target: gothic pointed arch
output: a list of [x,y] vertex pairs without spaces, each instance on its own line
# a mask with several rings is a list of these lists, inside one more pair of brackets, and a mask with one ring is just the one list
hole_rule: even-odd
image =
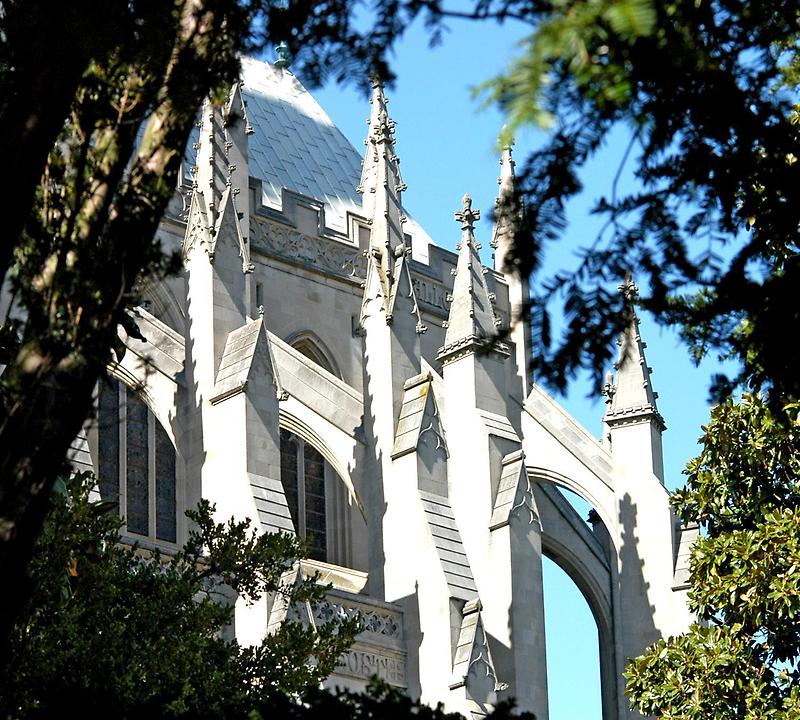
[[95,412],[87,424],[85,433],[101,499],[115,504],[124,522],[123,536],[130,536],[131,540],[150,542],[168,549],[181,543],[183,521],[182,464],[174,442],[172,428],[167,427],[153,410],[154,402],[146,387],[115,364],[97,386]]
[[587,474],[592,482],[587,482],[583,479],[577,479],[573,476],[564,474],[555,470],[530,465],[526,465],[526,470],[532,482],[543,481],[564,489],[578,496],[590,506],[598,515],[606,527],[610,527],[614,524],[615,512],[615,500],[610,485],[605,484],[602,480]]
[[365,546],[367,535],[366,517],[364,507],[354,488],[347,467],[322,436],[283,406],[280,412],[281,481],[294,526],[299,535],[309,539],[310,559],[357,570],[367,570]]
[[617,651],[618,626],[619,618],[614,602],[612,587],[616,581],[616,556],[604,523],[597,514],[594,523],[594,532],[590,529],[550,479],[535,474],[528,468],[542,525],[542,552],[564,572],[584,597],[597,626],[603,712],[603,718],[614,718],[624,701],[619,672],[621,661]]
[[323,342],[317,335],[310,331],[300,331],[287,338],[286,342],[305,357],[309,359],[338,378],[342,380],[342,374],[332,354]]

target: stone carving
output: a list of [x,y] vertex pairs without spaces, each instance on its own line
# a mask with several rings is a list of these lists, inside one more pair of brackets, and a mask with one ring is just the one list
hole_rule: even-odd
[[299,232],[295,229],[251,218],[251,230],[250,234],[267,254],[298,264],[310,266],[323,272],[347,279],[362,281],[366,275],[366,259],[357,247],[345,245],[336,241],[321,237],[312,237]]
[[531,483],[525,472],[522,480],[517,489],[509,515],[514,516],[518,515],[527,521],[528,525],[536,523],[541,527],[541,523],[533,494]]
[[186,231],[182,245],[182,251],[185,259],[197,243],[210,256],[213,252],[213,241],[211,236],[208,218],[201,196],[198,191],[194,190],[191,199]]
[[366,632],[398,640],[402,639],[402,626],[399,616],[393,613],[367,609],[363,607],[349,606],[327,599],[316,605],[314,619],[317,624],[324,624],[336,618],[349,618],[360,616],[362,632]]
[[454,659],[451,689],[467,686],[469,696],[479,702],[495,702],[494,692],[507,689],[509,684],[498,680],[481,614],[483,607],[479,598],[466,603],[462,615],[462,623]]
[[429,279],[422,279],[418,277],[413,277],[413,285],[417,301],[422,306],[438,314],[446,316],[448,312],[448,294],[444,286],[438,284]]
[[[426,445],[435,439],[435,443],[434,450],[442,450],[446,459],[449,457],[444,431],[439,414],[438,408],[435,403],[426,403],[422,423],[422,427],[419,434],[418,441]],[[428,432],[432,436],[426,439],[425,436]]]
[[400,657],[393,657],[379,653],[359,649],[355,648],[343,655],[336,670],[342,674],[347,674],[362,678],[370,678],[375,675],[391,684],[406,687],[406,668],[404,659]]
[[[238,207],[236,201],[239,190],[234,188],[226,188],[221,202],[222,210],[215,236],[214,247],[218,243],[227,239],[237,248],[242,262],[242,272],[246,274],[254,272],[254,266],[251,261],[248,240],[243,234]],[[213,261],[214,250],[211,251],[211,260]],[[230,209],[226,206],[230,203]]]

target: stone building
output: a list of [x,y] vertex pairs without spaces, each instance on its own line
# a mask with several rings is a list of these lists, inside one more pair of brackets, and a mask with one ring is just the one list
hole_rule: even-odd
[[[288,69],[245,59],[242,79],[223,108],[204,106],[181,186],[158,232],[165,248],[183,249],[185,274],[145,288],[146,302],[135,311],[145,341],[124,337],[127,352],[99,393],[97,418],[76,450],[76,462],[91,463],[98,472],[101,494],[119,497],[127,537],[168,550],[180,545],[186,533],[184,512],[204,496],[215,503],[219,517],[251,518],[264,532],[287,531],[311,537],[312,556],[301,567],[333,586],[317,617],[359,610],[367,624],[330,683],[359,688],[373,672],[428,702],[479,717],[500,698],[514,696],[521,708],[548,718],[541,556],[549,556],[571,576],[591,607],[599,632],[603,718],[629,718],[621,674],[626,661],[660,636],[684,630],[690,619],[685,603],[687,549],[695,531],[676,529],[663,482],[661,435],[664,429],[636,321],[623,336],[615,375],[609,382],[603,441],[595,438],[531,380],[526,366],[532,345],[522,325],[514,324],[506,343],[486,342],[510,321],[528,291],[524,282],[499,272],[513,227],[481,218],[465,196],[456,214],[461,240],[456,254],[438,247],[405,211],[397,138],[381,86],[374,89],[366,148],[362,158]],[[241,642],[257,642],[282,615],[266,602],[237,608],[235,632]],[[594,508],[588,525],[558,489],[576,492]],[[500,193],[508,192],[515,179],[510,149],[502,155]],[[494,271],[482,265],[494,251]]]

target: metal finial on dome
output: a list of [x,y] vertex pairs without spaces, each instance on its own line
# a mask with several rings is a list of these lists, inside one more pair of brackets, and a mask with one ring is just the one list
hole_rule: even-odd
[[275,49],[276,53],[278,57],[274,63],[275,67],[282,70],[288,68],[290,63],[290,55],[288,46],[283,40]]

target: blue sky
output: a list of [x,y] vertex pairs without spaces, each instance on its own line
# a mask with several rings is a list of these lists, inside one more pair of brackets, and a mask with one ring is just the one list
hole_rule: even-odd
[[[460,234],[452,216],[465,192],[469,192],[484,215],[475,232],[484,245],[484,264],[489,264],[490,213],[497,191],[498,159],[495,142],[504,120],[495,108],[481,110],[470,89],[502,70],[518,50],[517,44],[529,30],[520,24],[452,22],[442,44],[432,49],[422,25],[411,28],[392,56],[397,85],[387,91],[390,114],[397,124],[396,139],[403,177],[408,187],[403,199],[407,209],[439,245],[453,249]],[[545,570],[551,720],[600,720],[596,630],[586,603],[563,573],[548,560]],[[646,316],[641,318],[641,333],[648,344],[647,361],[654,368],[653,383],[660,395],[659,406],[669,428],[664,436],[666,483],[671,490],[682,483],[681,469],[696,452],[701,423],[707,421],[709,377],[719,367],[713,358],[697,369],[675,333],[659,328]],[[600,156],[586,169],[584,193],[569,206],[570,225],[564,241],[551,248],[545,262],[551,270],[573,266],[576,249],[592,241],[599,225],[587,210],[608,187],[625,147],[625,132],[616,132]],[[313,92],[323,107],[355,146],[361,149],[370,108],[356,87],[330,86]],[[566,397],[556,398],[595,435],[599,436],[603,399],[589,396],[589,378],[582,378],[573,383]],[[544,136],[532,129],[519,135],[514,154],[519,161]]]

